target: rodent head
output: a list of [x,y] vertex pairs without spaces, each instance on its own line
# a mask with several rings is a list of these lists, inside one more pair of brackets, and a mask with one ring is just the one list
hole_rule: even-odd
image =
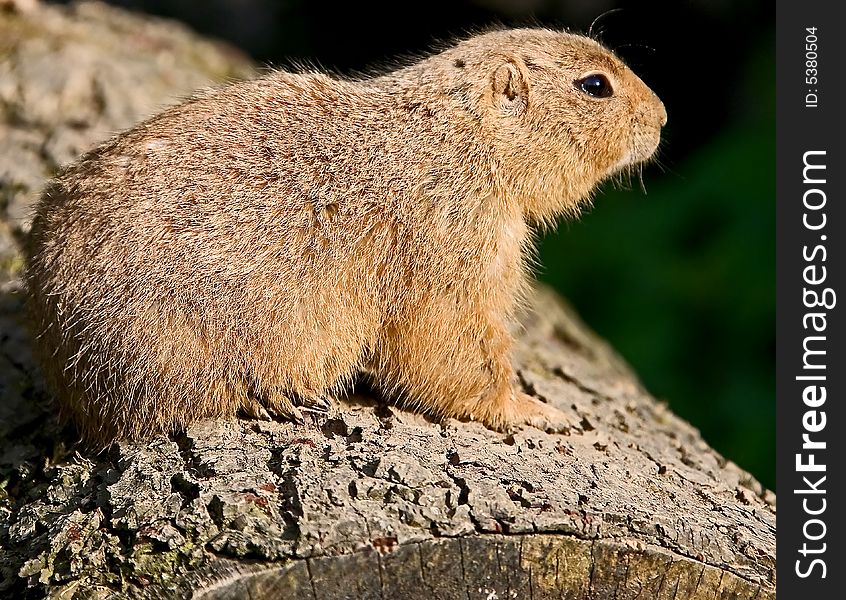
[[501,162],[503,189],[517,197],[523,206],[524,214],[532,220],[545,221],[563,212],[577,212],[580,203],[600,181],[617,172],[651,157],[659,144],[661,129],[668,119],[662,101],[625,64],[594,40],[573,34],[540,29],[516,29],[496,32],[474,37],[459,44],[448,52],[454,66],[473,73],[466,76],[475,89],[476,110],[491,138]]

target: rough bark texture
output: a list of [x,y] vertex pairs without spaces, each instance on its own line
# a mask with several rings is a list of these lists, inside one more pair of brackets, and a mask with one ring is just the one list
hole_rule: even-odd
[[28,336],[22,325],[19,245],[26,233],[26,211],[53,170],[113,131],[128,126],[164,103],[208,82],[250,74],[248,61],[170,23],[132,16],[94,3],[52,8],[21,2],[0,2],[0,427],[0,597],[134,597],[275,598],[774,598],[775,568],[775,497],[747,474],[709,448],[695,430],[646,393],[623,363],[555,295],[541,289],[519,335],[516,363],[525,390],[570,411],[580,425],[568,435],[550,435],[528,428],[507,436],[471,423],[436,423],[372,400],[364,390],[341,403],[331,417],[303,426],[242,420],[202,423],[173,438],[158,438],[148,445],[118,445],[98,456],[73,451],[73,432],[60,428],[31,356]]

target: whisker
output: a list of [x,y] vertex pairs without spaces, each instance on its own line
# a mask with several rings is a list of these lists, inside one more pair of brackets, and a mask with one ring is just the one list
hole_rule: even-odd
[[675,171],[669,164],[659,158],[655,157],[651,162],[663,173],[670,174],[681,179],[687,179],[684,175],[679,172]]
[[588,32],[586,36],[592,39],[596,39],[593,34],[593,30],[595,25],[602,19],[614,13],[619,12],[624,9],[620,7],[608,9],[596,17],[592,22],[590,26]]
[[613,50],[615,53],[619,50],[623,48],[627,48],[632,47],[645,49],[657,54],[657,50],[654,47],[639,43],[626,43],[628,44],[623,44],[615,47]]

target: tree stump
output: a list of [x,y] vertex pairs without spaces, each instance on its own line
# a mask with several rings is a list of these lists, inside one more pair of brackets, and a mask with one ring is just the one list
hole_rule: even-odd
[[438,422],[393,407],[362,389],[339,402],[332,415],[304,425],[236,420],[199,423],[178,436],[156,438],[149,444],[119,444],[96,456],[73,450],[74,432],[61,428],[32,358],[22,313],[19,245],[25,242],[28,208],[54,170],[103,138],[200,86],[254,72],[239,52],[199,38],[178,25],[87,2],[63,7],[8,0],[0,3],[0,388],[0,590],[3,597],[104,598],[463,598],[621,598],[773,598],[775,581],[775,497],[749,475],[711,449],[694,430],[646,392],[623,362],[553,293],[540,287],[518,333],[515,362],[524,390],[571,413],[574,425],[568,435],[552,435],[530,428],[503,435],[474,423]]

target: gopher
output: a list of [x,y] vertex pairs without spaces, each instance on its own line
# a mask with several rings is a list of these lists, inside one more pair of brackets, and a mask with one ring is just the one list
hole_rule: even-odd
[[522,423],[557,432],[567,427],[567,415],[515,388],[509,325],[527,289],[534,230],[561,215],[575,215],[597,183],[653,155],[667,117],[660,99],[612,53],[590,38],[548,29],[513,29],[475,35],[416,63],[379,76],[346,80],[318,72],[271,72],[259,78],[204,92],[109,140],[57,174],[35,209],[25,274],[39,353],[64,417],[74,422],[84,440],[95,445],[177,431],[197,419],[245,415],[301,419],[301,410],[326,411],[330,400],[364,374],[379,392],[403,405],[436,416],[475,420],[500,431]]

